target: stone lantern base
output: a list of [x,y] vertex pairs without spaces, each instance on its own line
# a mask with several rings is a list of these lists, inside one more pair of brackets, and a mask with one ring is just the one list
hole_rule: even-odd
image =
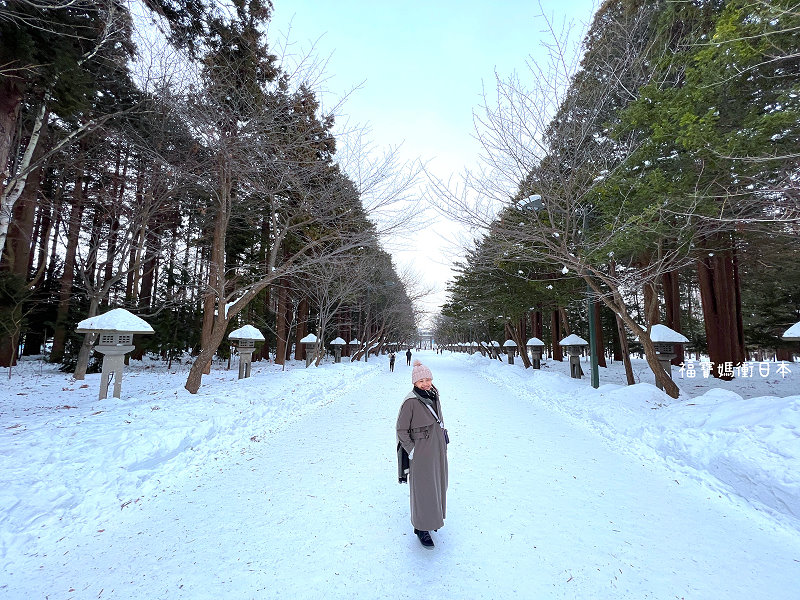
[[[670,378],[672,379],[671,365],[671,361],[676,358],[677,354],[666,353],[664,354],[658,353],[658,359],[661,366]],[[656,378],[656,384],[659,389],[664,389],[660,382]]]
[[576,355],[570,354],[569,358],[570,366],[570,374],[572,378],[581,379],[583,374],[580,362],[580,356]]
[[103,358],[99,398],[101,400],[107,398],[110,377],[113,372],[114,384],[113,397],[120,398],[125,354],[132,351],[135,346],[100,347],[95,349],[103,354]]
[[253,355],[254,348],[239,348],[239,367],[238,378],[241,379],[250,377],[251,373],[252,353]]

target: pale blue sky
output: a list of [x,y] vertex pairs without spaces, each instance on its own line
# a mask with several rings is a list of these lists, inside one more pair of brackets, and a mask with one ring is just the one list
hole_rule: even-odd
[[[527,57],[541,55],[546,23],[540,16],[543,11],[559,29],[567,19],[579,29],[592,19],[595,0],[549,0],[535,1],[511,0],[483,1],[431,0],[427,2],[392,2],[357,0],[324,1],[318,0],[274,0],[274,12],[269,34],[274,46],[278,33],[285,33],[291,20],[290,40],[295,43],[294,50],[300,54],[316,41],[316,54],[325,57],[331,54],[325,86],[335,98],[355,86],[364,83],[347,101],[343,110],[353,122],[370,124],[372,141],[381,146],[403,145],[403,156],[410,161],[417,157],[427,161],[431,169],[443,179],[475,164],[478,148],[472,137],[473,129],[472,112],[481,103],[482,84],[493,90],[495,70],[502,76],[524,70]],[[398,265],[411,264],[430,284],[438,283],[443,293],[453,252],[439,236],[452,237],[454,227],[431,213],[435,222],[429,231],[410,239],[411,246],[423,239],[426,246],[424,263],[416,252],[393,252]],[[445,294],[439,292],[428,304],[429,308],[442,303]]]

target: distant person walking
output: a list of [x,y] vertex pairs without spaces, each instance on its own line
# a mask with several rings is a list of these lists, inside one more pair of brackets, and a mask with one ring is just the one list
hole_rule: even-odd
[[417,360],[412,369],[413,389],[405,396],[396,421],[396,434],[398,442],[398,473],[400,482],[408,482],[410,486],[410,503],[411,521],[415,533],[424,547],[433,549],[434,543],[429,532],[443,527],[446,514],[446,494],[448,483],[447,445],[449,441],[447,431],[444,427],[438,390],[434,385],[430,369]]
[[389,355],[389,364],[390,372],[393,372],[394,368],[396,354],[392,351]]
[[406,353],[407,361],[407,365],[411,366],[411,361],[412,353],[410,348],[409,348]]

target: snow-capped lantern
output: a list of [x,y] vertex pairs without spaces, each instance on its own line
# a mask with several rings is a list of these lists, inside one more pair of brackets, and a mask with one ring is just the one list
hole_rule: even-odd
[[94,349],[103,355],[102,371],[99,395],[100,400],[107,398],[109,382],[112,372],[114,380],[113,396],[120,399],[125,354],[134,350],[133,335],[138,334],[146,335],[153,334],[154,330],[149,324],[139,317],[122,308],[117,308],[100,315],[79,322],[76,329],[77,333],[92,334],[97,335],[97,344]]
[[316,335],[312,334],[308,334],[300,340],[300,343],[304,345],[306,360],[306,368],[310,366],[311,362],[317,358],[317,353],[318,349],[317,345],[318,339]]
[[793,324],[789,329],[787,329],[782,336],[782,339],[789,341],[800,341],[800,322]]
[[530,353],[531,357],[532,365],[534,369],[541,369],[541,359],[545,343],[535,336],[526,341],[526,346]]
[[334,349],[335,363],[341,363],[342,347],[347,345],[347,343],[342,337],[337,337],[329,343]]
[[504,341],[503,347],[508,357],[508,364],[513,365],[514,363],[514,357],[517,348],[517,344],[511,339]]
[[250,377],[251,371],[252,355],[255,349],[255,341],[265,341],[265,337],[258,329],[251,325],[246,325],[231,332],[228,336],[229,340],[237,347],[239,355],[239,368],[238,379]]
[[671,355],[670,359],[677,357],[676,345],[681,345],[690,341],[681,334],[666,326],[661,324],[656,324],[651,327],[650,336],[657,352],[661,355]]
[[559,343],[564,350],[569,354],[570,370],[570,374],[572,378],[580,379],[583,374],[580,364],[580,356],[584,349],[588,347],[588,342],[575,334],[571,334],[560,341]]
[[501,349],[499,342],[495,340],[489,341],[488,347],[491,353],[491,358],[500,360],[499,354]]
[[[656,324],[651,327],[650,336],[658,356],[659,362],[666,373],[672,378],[671,369],[671,362],[677,355],[676,345],[677,347],[689,342],[688,338],[668,327],[661,324]],[[656,384],[661,390],[664,387],[656,380]]]

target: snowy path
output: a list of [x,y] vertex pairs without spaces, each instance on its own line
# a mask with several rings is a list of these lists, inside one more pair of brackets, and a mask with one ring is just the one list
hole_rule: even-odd
[[393,427],[401,397],[410,387],[409,367],[400,359],[393,375],[383,371],[366,379],[359,392],[347,394],[261,442],[232,449],[177,481],[164,482],[163,491],[115,515],[105,530],[76,542],[61,555],[41,557],[41,569],[23,597],[17,584],[6,589],[9,598],[165,598],[371,598],[477,599],[481,598],[796,599],[800,570],[800,538],[659,465],[649,465],[612,451],[600,438],[543,407],[497,389],[464,368],[457,358],[424,353],[442,395],[445,420],[451,435],[448,516],[444,529],[433,534],[437,548],[425,551],[414,537],[408,517],[408,488],[396,483]]

